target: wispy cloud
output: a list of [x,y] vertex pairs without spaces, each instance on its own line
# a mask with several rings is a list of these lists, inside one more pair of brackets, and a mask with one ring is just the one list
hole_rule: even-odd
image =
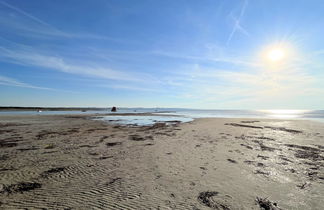
[[23,36],[28,36],[40,38],[68,38],[73,39],[71,38],[82,39],[95,39],[108,40],[118,42],[126,42],[120,39],[101,35],[81,32],[76,33],[66,32],[61,30],[57,28],[45,21],[27,12],[4,1],[0,1],[0,5],[1,5],[15,12],[17,14],[13,17],[7,13],[3,12],[0,16],[0,25],[4,26],[8,28],[16,29],[21,31],[25,31],[25,33],[17,33],[18,35]]
[[194,65],[190,68],[186,68],[187,71],[177,72],[173,78],[175,82],[181,83],[178,93],[178,98],[189,98],[197,103],[199,102],[198,107],[241,107],[241,108],[254,106],[255,107],[266,107],[271,108],[271,106],[280,105],[287,101],[296,100],[303,97],[307,97],[320,98],[323,93],[322,85],[317,85],[324,82],[323,77],[316,76],[307,71],[307,67],[299,64],[288,65],[277,71],[268,70],[263,68],[249,69],[242,71],[235,71],[228,69],[220,69]]
[[9,77],[3,76],[0,75],[0,85],[9,86],[21,87],[26,88],[38,89],[45,90],[55,90],[55,89],[43,87],[31,85],[32,84],[25,83]]
[[80,75],[94,77],[103,79],[118,80],[122,81],[145,82],[152,82],[157,80],[149,75],[141,73],[134,73],[112,69],[103,65],[86,62],[80,63],[80,61],[75,62],[67,60],[59,56],[49,55],[42,54],[36,51],[31,48],[21,47],[20,48],[14,47],[14,49],[9,49],[5,47],[0,47],[0,58],[4,61],[22,65],[38,67],[55,70],[67,73]]
[[115,84],[110,85],[106,85],[106,84],[104,85],[97,85],[100,87],[112,89],[127,90],[134,91],[139,92],[137,91],[146,92],[150,92],[154,93],[158,92],[162,92],[163,91],[153,88],[148,88],[136,86],[126,85],[121,84],[113,85]]
[[36,17],[16,7],[15,7],[12,5],[4,1],[0,1],[0,5],[1,4],[21,14],[27,17],[28,18],[29,18],[40,24],[47,26],[52,27],[52,26]]
[[202,55],[198,56],[182,54],[170,52],[160,51],[152,51],[151,53],[156,55],[169,57],[174,58],[186,59],[189,60],[206,61],[218,63],[228,63],[232,64],[249,66],[251,67],[260,65],[259,63],[247,60],[245,60],[239,57],[223,56],[216,56],[212,57],[207,55],[205,56]]
[[241,20],[243,17],[248,4],[248,0],[244,0],[242,8],[241,8],[239,16],[236,18],[233,14],[233,12],[231,12],[229,16],[233,19],[234,22],[232,30],[227,40],[226,45],[228,45],[231,41],[236,32],[239,31],[248,36],[249,34],[246,30],[241,24]]

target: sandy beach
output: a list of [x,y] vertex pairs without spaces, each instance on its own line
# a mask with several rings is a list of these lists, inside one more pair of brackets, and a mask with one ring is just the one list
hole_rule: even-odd
[[324,209],[324,124],[310,121],[294,120],[239,119],[220,118],[198,119],[191,122],[171,125],[157,124],[153,126],[141,126],[137,127],[114,125],[101,121],[92,120],[90,115],[85,116],[69,115],[59,115],[55,116],[0,116],[0,209],[196,209],[298,209],[302,210],[315,209]]

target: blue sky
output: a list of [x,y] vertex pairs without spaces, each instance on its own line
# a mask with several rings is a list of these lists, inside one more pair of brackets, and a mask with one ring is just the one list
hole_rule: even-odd
[[[127,107],[171,107],[221,109],[324,109],[324,99],[324,26],[324,2],[320,0],[148,0],[28,0],[0,0],[0,106],[88,106],[105,107],[113,105]],[[270,50],[278,46],[285,51],[285,58],[279,63],[272,63],[263,56]]]

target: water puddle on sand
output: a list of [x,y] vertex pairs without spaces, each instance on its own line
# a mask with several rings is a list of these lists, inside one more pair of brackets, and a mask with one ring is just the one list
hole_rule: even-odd
[[162,123],[171,124],[183,122],[189,122],[193,120],[192,118],[177,116],[140,116],[132,115],[134,116],[129,115],[131,116],[105,116],[97,118],[95,119],[98,120],[102,120],[113,124],[126,125],[145,126],[153,125],[156,123]]

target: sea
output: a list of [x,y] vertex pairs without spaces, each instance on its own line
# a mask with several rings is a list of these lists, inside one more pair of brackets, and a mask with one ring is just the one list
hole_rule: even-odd
[[[115,113],[110,112],[110,109],[94,110],[89,110],[85,112],[79,111],[44,111],[40,112],[34,111],[0,111],[0,115],[54,115],[77,114],[104,114],[102,115],[112,114],[108,116],[96,117],[95,120],[103,120],[112,123],[134,125],[150,125],[159,122],[171,123],[176,121],[187,122],[197,118],[253,118],[276,119],[283,119],[306,120],[318,121],[324,123],[324,110],[219,110],[193,109],[171,108],[119,108],[117,112]],[[119,113],[128,114],[145,113],[153,113],[150,115],[141,116],[137,115],[115,115]]]

